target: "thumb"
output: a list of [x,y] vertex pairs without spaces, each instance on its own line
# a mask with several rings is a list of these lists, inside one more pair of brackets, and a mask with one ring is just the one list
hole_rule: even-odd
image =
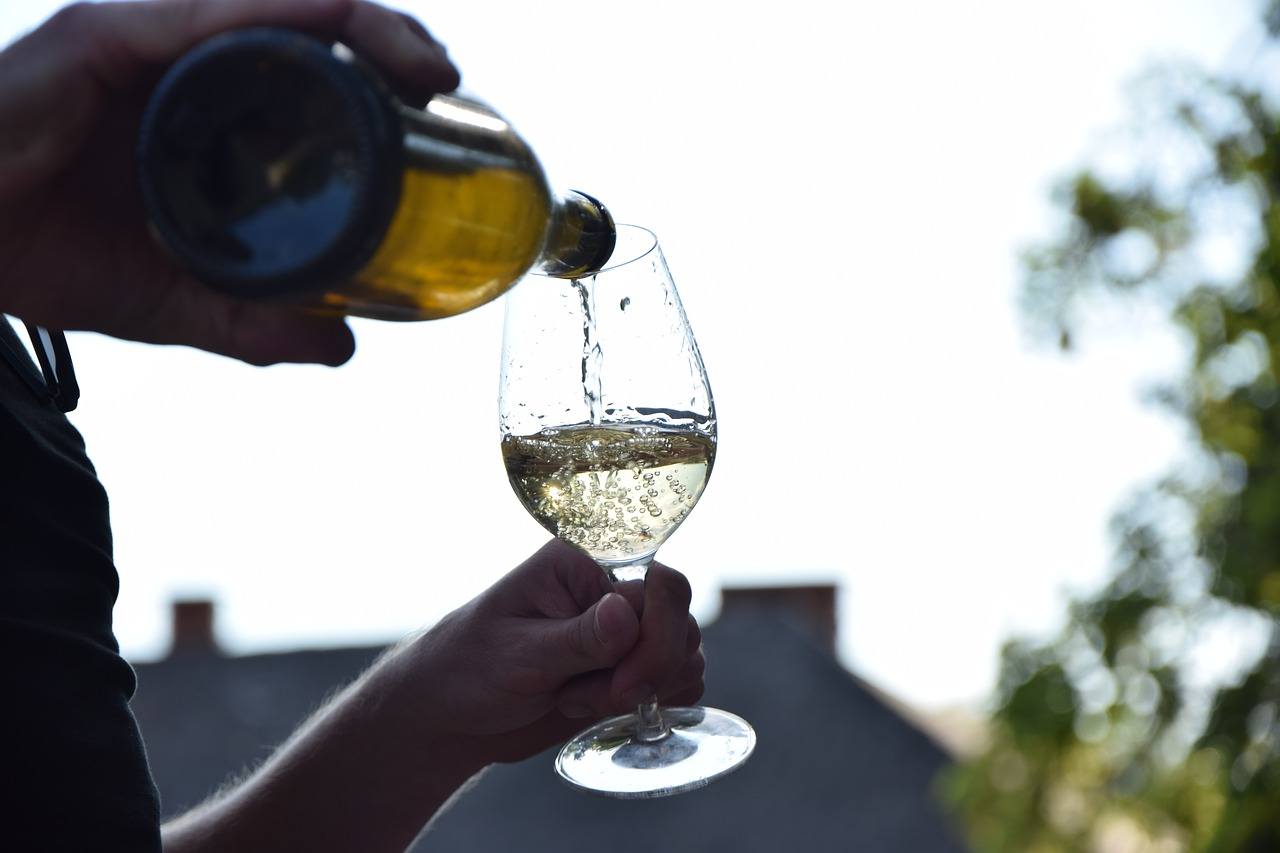
[[639,638],[639,621],[633,609],[621,595],[611,592],[579,616],[567,619],[548,622],[542,646],[547,659],[543,664],[548,671],[563,679],[568,679],[586,672],[612,667],[630,651]]
[[210,348],[216,352],[219,343],[225,348],[222,353],[254,365],[268,365],[284,362],[317,364],[336,366],[343,364],[353,355],[355,344],[351,330],[342,317],[312,314],[293,306],[241,303],[230,309],[231,318],[224,327],[225,333]]
[[240,300],[222,294],[181,275],[168,292],[161,311],[152,317],[152,327],[136,337],[151,342],[185,344],[256,365],[266,365],[284,362],[340,365],[350,358],[354,350],[353,336],[343,317],[312,314],[295,305]]

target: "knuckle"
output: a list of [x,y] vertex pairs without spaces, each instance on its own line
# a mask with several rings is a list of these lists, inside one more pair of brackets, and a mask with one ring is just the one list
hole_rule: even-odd
[[93,29],[98,13],[96,5],[85,0],[80,0],[64,7],[54,14],[49,20],[47,26],[49,30],[64,38],[68,37],[77,38],[85,35]]
[[686,642],[686,647],[690,653],[697,652],[701,653],[702,649],[702,633],[700,627],[695,619],[690,615],[687,621]]
[[690,680],[700,681],[704,678],[706,670],[706,659],[700,648],[689,660],[686,666],[686,672]]
[[565,637],[569,653],[578,659],[589,659],[594,657],[593,652],[594,643],[592,634],[593,630],[588,617],[575,619],[565,633]]

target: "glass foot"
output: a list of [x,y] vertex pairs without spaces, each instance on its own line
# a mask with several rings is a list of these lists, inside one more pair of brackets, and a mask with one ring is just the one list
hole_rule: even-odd
[[736,715],[713,708],[663,708],[660,714],[671,730],[667,736],[652,742],[643,742],[633,738],[639,717],[631,714],[606,719],[581,733],[563,747],[555,762],[557,773],[570,785],[581,790],[612,797],[628,799],[657,798],[696,789],[742,766],[755,748],[756,736],[750,725]]

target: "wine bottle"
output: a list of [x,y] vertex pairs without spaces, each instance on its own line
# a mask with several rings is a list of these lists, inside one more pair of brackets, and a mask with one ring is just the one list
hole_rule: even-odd
[[420,105],[405,102],[368,64],[348,48],[288,29],[256,28],[227,32],[200,44],[177,61],[159,82],[143,115],[137,153],[141,190],[153,231],[175,260],[206,284],[243,298],[289,300],[312,308],[387,320],[423,320],[459,314],[499,296],[531,269],[568,279],[584,276],[605,266],[615,244],[614,221],[603,204],[583,192],[553,193],[532,149],[501,116],[480,100],[463,94],[436,95]]

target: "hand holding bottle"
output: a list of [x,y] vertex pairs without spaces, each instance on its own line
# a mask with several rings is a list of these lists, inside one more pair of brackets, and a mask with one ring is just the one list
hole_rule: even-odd
[[173,263],[150,236],[135,175],[134,150],[143,105],[161,71],[197,42],[228,29],[262,25],[290,27],[323,34],[353,45],[401,88],[423,95],[454,90],[460,77],[443,50],[415,20],[364,0],[146,0],[70,6],[0,53],[0,310],[35,324],[70,330],[89,330],[148,343],[189,345],[256,364],[283,362],[343,363],[354,351],[353,337],[342,318],[308,315],[288,306],[238,300],[206,287]]

